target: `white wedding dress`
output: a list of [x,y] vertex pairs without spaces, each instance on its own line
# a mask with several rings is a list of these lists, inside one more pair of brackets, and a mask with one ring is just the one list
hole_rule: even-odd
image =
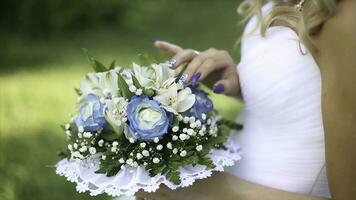
[[[239,118],[244,125],[244,129],[235,135],[235,140],[240,144],[242,151],[242,159],[233,167],[228,169],[230,173],[250,182],[282,190],[310,195],[330,197],[325,168],[324,134],[322,121],[321,104],[321,77],[319,69],[313,58],[310,54],[302,55],[301,48],[305,53],[305,48],[301,45],[295,32],[290,28],[278,26],[269,28],[265,38],[260,35],[259,29],[255,30],[253,34],[248,34],[256,28],[256,17],[251,19],[246,28],[243,36],[241,61],[237,68],[241,83],[241,88],[244,101],[243,113]],[[265,14],[272,6],[271,2],[262,8]]]

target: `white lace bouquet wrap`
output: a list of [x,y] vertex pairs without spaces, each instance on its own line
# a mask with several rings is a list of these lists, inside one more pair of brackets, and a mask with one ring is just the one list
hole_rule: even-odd
[[63,128],[67,134],[68,148],[59,155],[65,158],[56,165],[57,174],[64,176],[70,181],[77,183],[77,192],[84,192],[89,191],[91,195],[106,193],[112,196],[131,196],[141,189],[147,192],[155,192],[162,183],[172,189],[189,186],[197,179],[202,179],[211,175],[213,171],[223,171],[225,166],[232,166],[240,157],[238,146],[230,138],[230,129],[241,129],[241,126],[219,116],[207,94],[198,85],[188,85],[184,83],[186,78],[182,72],[177,74],[170,68],[172,63],[149,64],[141,65],[133,64],[132,68],[126,69],[115,66],[114,61],[108,69],[92,57],[87,55],[95,72],[87,74],[76,91],[79,97],[77,102],[78,112]]

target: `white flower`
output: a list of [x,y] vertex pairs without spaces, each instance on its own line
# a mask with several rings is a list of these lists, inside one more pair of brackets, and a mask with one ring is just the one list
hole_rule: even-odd
[[68,144],[68,149],[70,150],[74,149],[73,148],[71,144]]
[[190,124],[191,123],[194,123],[195,121],[195,117],[193,116],[192,115],[189,119]]
[[185,134],[180,134],[179,136],[180,140],[185,141],[183,140],[187,140],[189,136]]
[[201,151],[203,149],[202,145],[198,145],[196,148],[197,151]]
[[102,157],[102,160],[106,160],[106,155],[102,155],[101,159]]
[[67,130],[66,133],[66,134],[69,138],[71,135],[71,131]]
[[160,144],[158,145],[157,145],[156,149],[158,150],[162,150],[163,148],[164,147]]
[[191,129],[192,128],[196,128],[197,126],[198,125],[194,122],[190,124]]
[[194,136],[195,133],[193,129],[188,129],[187,132],[188,135],[193,136]]
[[78,144],[76,143],[73,144],[74,149],[77,149],[78,148]]
[[177,154],[178,153],[178,149],[176,148],[175,148],[172,150],[173,154]]
[[189,121],[189,117],[185,116],[183,119],[183,122],[187,124]]
[[126,167],[123,165],[121,165],[120,169],[121,168],[123,171]]
[[147,66],[142,67],[134,63],[133,62],[133,66],[132,70],[134,75],[137,79],[139,81],[140,85],[146,88],[158,89],[163,87],[164,83],[170,78],[174,78],[175,74],[174,70],[169,68],[166,63],[156,64],[152,64],[152,65],[147,67]]
[[78,135],[78,138],[82,138],[82,133],[79,132],[77,135]]
[[153,143],[158,143],[159,142],[159,138],[157,137],[155,137],[153,141],[155,142]]
[[202,125],[200,120],[198,120],[195,122],[196,126],[196,127],[200,127]]
[[99,139],[98,145],[99,147],[103,147],[104,143],[104,140],[102,138],[100,141]]
[[140,142],[140,147],[145,148],[146,147],[146,143],[142,142],[141,144]]
[[203,120],[206,120],[207,117],[205,113],[202,113],[202,116],[201,116]]
[[85,132],[84,131],[84,127],[83,126],[79,126],[78,129],[79,133]]
[[122,158],[120,158],[119,161],[119,163],[123,164],[124,162],[125,164],[125,160]]
[[94,147],[90,147],[89,149],[89,153],[93,155],[96,153],[96,149]]
[[173,132],[178,132],[179,128],[178,126],[174,126],[172,129]]
[[178,84],[174,83],[171,85],[166,89],[164,89],[158,90],[158,95],[154,97],[155,100],[161,103],[164,108],[168,111],[173,113],[176,114],[187,111],[190,108],[194,105],[195,101],[195,95],[192,93],[190,88],[188,87],[179,91],[180,87]]
[[154,159],[153,157],[153,163],[157,164],[158,163],[160,162],[160,159],[155,157]]
[[83,135],[85,138],[89,138],[92,137],[92,133],[88,132],[84,132]]
[[132,158],[128,158],[130,159],[126,160],[126,163],[130,165],[134,164],[133,163],[133,159]]
[[142,89],[137,89],[135,93],[137,96],[143,95],[141,94],[143,93]]
[[144,166],[148,166],[146,165],[149,163],[145,162],[143,164]]
[[139,160],[143,157],[141,153],[137,153],[136,158]]
[[143,150],[142,153],[143,156],[148,157],[149,156],[149,152],[147,150]]
[[81,152],[86,152],[87,151],[87,147],[86,146],[82,146],[79,150]]
[[180,114],[178,114],[177,117],[179,121],[182,121],[183,119],[182,115]]
[[113,128],[115,132],[119,134],[119,135],[123,133],[124,125],[123,119],[126,118],[126,108],[128,104],[124,98],[122,97],[116,97],[112,99],[105,100],[105,112],[104,114],[105,118],[108,122]]
[[117,151],[117,147],[113,146],[111,149],[111,152],[116,152]]
[[70,124],[66,124],[65,127],[66,130],[69,130],[70,128]]
[[175,142],[178,138],[178,136],[174,135],[172,137],[173,142],[174,140]]
[[180,155],[181,157],[185,157],[187,154],[188,153],[184,150],[182,151],[181,151]]
[[129,88],[130,91],[134,93],[135,93],[137,89],[134,85],[130,85]]
[[115,141],[111,144],[115,147],[119,146],[118,145],[118,142],[116,141]]
[[166,146],[167,146],[168,149],[172,149],[172,143],[168,142]]
[[130,139],[129,137],[129,142],[131,143],[135,143],[135,139],[131,137]]
[[118,67],[117,69],[113,69],[109,71],[105,72],[92,73],[88,73],[81,82],[80,85],[80,91],[84,97],[88,94],[94,94],[100,97],[105,97],[111,94],[113,96],[119,96],[119,90],[117,80],[118,80],[117,73],[118,73],[120,69]]

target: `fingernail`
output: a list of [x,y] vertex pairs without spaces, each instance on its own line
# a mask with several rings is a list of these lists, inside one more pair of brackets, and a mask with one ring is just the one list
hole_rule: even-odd
[[192,78],[191,84],[194,85],[196,84],[201,76],[201,72],[197,72],[199,73],[195,73]]
[[168,61],[169,67],[171,68],[175,66],[177,62],[175,59],[172,59]]
[[184,85],[184,84],[186,81],[188,77],[188,75],[187,74],[183,74],[180,78],[178,82],[179,84]]
[[218,94],[223,92],[224,90],[224,85],[220,84],[216,85],[213,89],[213,92],[215,93],[219,93]]

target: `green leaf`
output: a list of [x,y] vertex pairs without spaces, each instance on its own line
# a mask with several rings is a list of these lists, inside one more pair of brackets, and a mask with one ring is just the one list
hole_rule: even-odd
[[225,119],[221,119],[220,121],[220,125],[221,124],[225,125],[231,129],[237,130],[241,130],[243,127],[242,125],[235,122],[231,120]]
[[106,133],[102,134],[102,136],[105,140],[109,141],[113,141],[119,139],[120,137],[119,135],[114,132],[109,132],[111,133]]
[[135,76],[132,76],[133,85],[137,88],[142,88],[142,87],[138,80]]
[[139,54],[135,57],[137,58],[135,59],[137,64],[143,66],[150,66],[152,62],[147,54],[146,53],[144,54]]
[[187,67],[186,63],[185,65],[183,65],[182,69],[178,74],[175,80],[175,82],[178,82],[181,77],[186,69]]
[[124,79],[121,75],[122,74],[117,73],[118,77],[118,86],[120,90],[121,94],[125,99],[129,99],[129,101],[134,94],[133,93],[129,91],[129,87]]
[[155,93],[155,91],[151,89],[145,89],[144,88],[143,93],[149,97],[153,97]]
[[81,96],[82,94],[80,90],[81,89],[75,88],[74,89],[75,91],[78,96]]
[[95,72],[101,72],[108,71],[108,70],[103,64],[98,61],[92,56],[90,55],[88,50],[84,48],[82,50],[85,55],[87,56],[88,60]]
[[113,60],[109,67],[110,70],[115,68],[116,64],[115,65],[116,61],[114,60]]
[[179,172],[175,171],[172,171],[167,173],[167,178],[172,182],[177,185],[179,185],[181,183],[180,176]]

